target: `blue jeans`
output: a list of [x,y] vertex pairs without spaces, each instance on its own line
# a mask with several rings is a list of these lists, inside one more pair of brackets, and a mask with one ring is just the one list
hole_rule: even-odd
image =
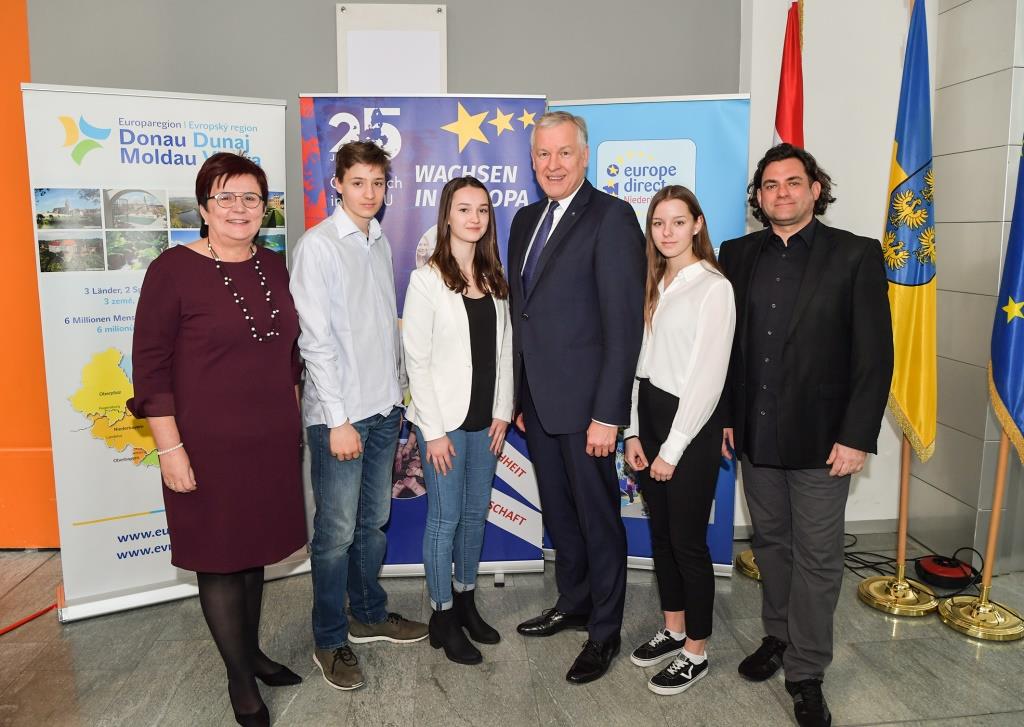
[[452,564],[454,560],[454,579],[461,590],[470,590],[475,586],[497,458],[489,449],[491,440],[486,429],[475,432],[457,430],[446,433],[456,453],[452,461],[452,469],[442,476],[427,460],[427,443],[417,426],[417,439],[420,449],[427,492],[428,506],[423,545],[424,567],[432,608],[448,608],[452,603]]
[[312,617],[314,639],[317,649],[334,649],[348,642],[348,620],[344,609],[346,591],[352,615],[362,623],[373,624],[385,621],[387,596],[377,580],[386,552],[386,536],[382,529],[387,523],[390,513],[393,468],[401,411],[396,407],[386,416],[374,415],[353,424],[361,438],[364,450],[358,459],[343,461],[331,455],[329,443],[329,427],[316,424],[307,428],[311,457],[312,486],[316,508],[311,553],[312,580],[314,593]]

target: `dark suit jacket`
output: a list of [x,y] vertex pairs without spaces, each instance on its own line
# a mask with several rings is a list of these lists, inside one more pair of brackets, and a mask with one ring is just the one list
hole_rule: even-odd
[[[784,466],[798,468],[823,466],[835,442],[863,451],[876,452],[877,439],[890,388],[894,357],[887,281],[879,241],[826,226],[819,220],[787,335],[782,362],[783,379],[778,399],[778,432],[780,456]],[[750,285],[760,252],[771,234],[768,228],[722,244],[719,261],[734,288],[738,321],[721,410],[728,426],[733,426],[737,452],[742,452],[748,408],[746,382],[747,310]]]
[[517,212],[510,229],[508,263],[513,331],[514,383],[518,408],[524,372],[540,420],[548,434],[566,434],[585,430],[593,419],[609,424],[624,425],[629,423],[631,389],[642,339],[645,266],[644,238],[631,205],[596,189],[585,180],[547,241],[537,265],[529,295],[524,291],[521,273],[528,246],[547,204],[546,198]]

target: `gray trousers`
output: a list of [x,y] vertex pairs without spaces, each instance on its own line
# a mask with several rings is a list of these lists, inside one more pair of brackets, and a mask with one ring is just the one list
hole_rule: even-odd
[[788,644],[783,658],[786,680],[822,679],[833,655],[833,618],[843,578],[845,509],[851,477],[831,477],[828,469],[785,469],[753,466],[745,456],[742,462],[743,485],[753,528],[752,546],[762,579],[762,619],[766,633]]

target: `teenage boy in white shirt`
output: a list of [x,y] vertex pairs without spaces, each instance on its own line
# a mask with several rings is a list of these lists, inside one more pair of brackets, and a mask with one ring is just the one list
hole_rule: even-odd
[[[387,595],[377,580],[387,545],[383,529],[390,515],[393,463],[401,417],[401,354],[391,249],[376,217],[383,203],[390,163],[387,153],[372,142],[357,141],[343,145],[337,153],[334,186],[340,200],[333,214],[301,236],[294,253],[290,288],[300,320],[299,348],[307,366],[302,408],[311,454],[311,475],[316,508],[311,554],[314,601],[312,618],[315,646],[314,661],[331,687],[345,690],[359,688],[365,681],[350,644],[384,640],[402,644],[426,638],[427,626],[386,611]],[[352,617],[345,614],[346,591]]]

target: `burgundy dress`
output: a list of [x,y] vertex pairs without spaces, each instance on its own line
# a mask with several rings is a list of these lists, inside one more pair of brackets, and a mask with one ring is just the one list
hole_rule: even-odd
[[[280,335],[257,341],[214,260],[180,245],[164,252],[148,267],[137,307],[133,347],[134,398],[127,405],[136,417],[174,416],[197,482],[197,490],[179,494],[162,485],[174,566],[193,571],[225,573],[276,563],[303,546],[307,539],[301,469],[301,419],[294,389],[302,369],[297,347],[298,319],[288,287],[288,274],[283,256],[260,248],[256,254],[272,294]],[[260,334],[270,329],[270,307],[264,302],[253,260],[221,264],[245,300]]]

